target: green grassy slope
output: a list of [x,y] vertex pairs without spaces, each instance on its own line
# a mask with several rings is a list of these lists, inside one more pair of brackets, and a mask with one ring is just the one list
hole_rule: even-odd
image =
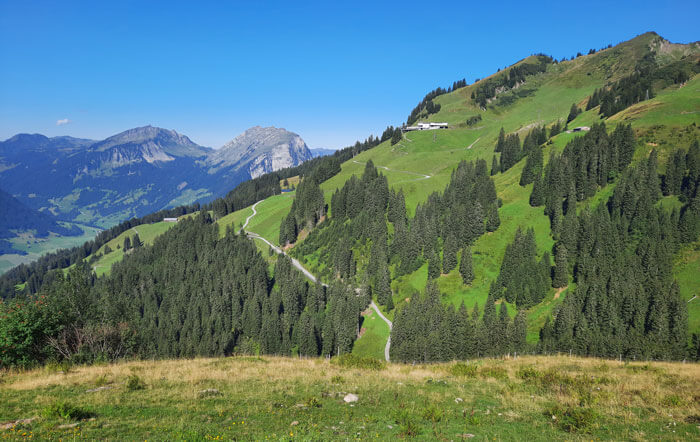
[[679,284],[681,292],[681,296],[687,301],[688,310],[689,328],[692,332],[700,332],[700,240],[684,247],[678,255],[674,264],[674,275]]
[[[394,440],[398,439],[437,440],[699,440],[700,365],[676,363],[630,363],[578,357],[520,357],[516,360],[484,359],[476,362],[424,365],[390,364],[375,370],[333,360],[246,356],[241,357],[122,362],[118,364],[75,367],[65,373],[40,369],[27,372],[4,372],[0,386],[0,423],[7,423],[0,436],[12,440],[216,440]],[[74,418],[59,417],[58,403],[73,410]],[[358,400],[347,404],[344,399],[349,392]]]
[[238,231],[247,218],[249,216],[253,214],[252,207],[246,207],[246,208],[233,212],[217,220],[217,224],[219,225],[220,229],[220,234],[222,238],[225,235],[226,231],[229,226],[235,230],[233,231]]
[[[95,255],[102,255],[92,266],[97,276],[101,276],[110,273],[113,264],[122,260],[124,255],[122,247],[125,239],[128,237],[133,239],[137,233],[139,237],[144,245],[152,245],[155,238],[175,226],[175,223],[161,222],[150,224],[143,224],[133,228],[124,232],[101,247]],[[104,254],[106,245],[112,248],[112,253]]]
[[246,228],[247,231],[256,233],[267,239],[274,244],[278,244],[280,227],[281,223],[288,213],[291,207],[295,193],[291,192],[272,196],[266,199],[256,206],[257,215],[252,218]]
[[385,345],[390,333],[389,327],[376,313],[373,309],[369,308],[363,313],[363,321],[361,327],[361,337],[356,340],[352,351],[355,355],[384,360],[384,356]]

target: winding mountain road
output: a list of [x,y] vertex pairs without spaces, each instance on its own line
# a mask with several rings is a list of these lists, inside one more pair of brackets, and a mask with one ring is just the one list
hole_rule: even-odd
[[261,200],[253,204],[252,209],[253,213],[249,216],[246,218],[245,222],[241,228],[238,232],[240,234],[247,226],[252,218],[257,214],[256,208],[258,204],[265,200]]
[[390,355],[391,335],[391,331],[393,327],[393,323],[384,316],[381,312],[377,305],[376,305],[372,299],[370,306],[373,308],[380,318],[386,322],[389,328],[390,334],[387,341],[384,352],[385,356],[385,359],[388,363],[390,360]]
[[[256,233],[244,230],[248,225],[250,221],[257,213],[256,206],[264,200],[262,200],[255,203],[252,207],[253,213],[248,217],[238,233],[244,232],[248,238],[261,240],[274,250],[277,254],[281,254],[287,256],[295,267],[304,274],[305,277],[314,283],[319,283],[319,280],[299,262],[299,261],[285,253],[282,249],[275,245],[265,238]],[[391,333],[393,324],[382,313],[372,299],[370,305],[382,320],[386,322]],[[390,352],[391,336],[389,336],[384,351],[386,361],[390,362]],[[322,286],[327,287],[329,286],[325,283],[321,283]]]

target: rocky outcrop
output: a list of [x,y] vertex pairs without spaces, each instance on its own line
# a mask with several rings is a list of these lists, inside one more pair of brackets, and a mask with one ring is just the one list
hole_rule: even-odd
[[256,126],[247,130],[208,156],[207,163],[211,174],[216,173],[223,169],[230,168],[240,172],[246,172],[253,178],[270,172],[297,165],[313,157],[304,140],[298,135],[281,128]]

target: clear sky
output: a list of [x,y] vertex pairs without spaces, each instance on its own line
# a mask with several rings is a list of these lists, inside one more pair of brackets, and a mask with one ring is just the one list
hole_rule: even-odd
[[465,77],[469,83],[539,51],[558,58],[620,42],[651,30],[674,42],[699,41],[700,1],[570,2],[436,2],[279,2],[257,1],[218,2],[196,1],[62,1],[0,0],[0,140],[22,132],[101,139],[132,127],[149,124],[179,131],[201,145],[217,148],[247,128],[256,125],[284,127],[301,135],[311,148],[340,148],[402,122],[427,91]]

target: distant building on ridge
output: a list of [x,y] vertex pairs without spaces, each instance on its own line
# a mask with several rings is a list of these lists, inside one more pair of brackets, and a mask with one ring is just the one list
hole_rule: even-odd
[[419,123],[415,126],[407,126],[402,129],[404,132],[413,131],[425,130],[448,129],[448,123],[444,122],[431,122],[429,123]]

